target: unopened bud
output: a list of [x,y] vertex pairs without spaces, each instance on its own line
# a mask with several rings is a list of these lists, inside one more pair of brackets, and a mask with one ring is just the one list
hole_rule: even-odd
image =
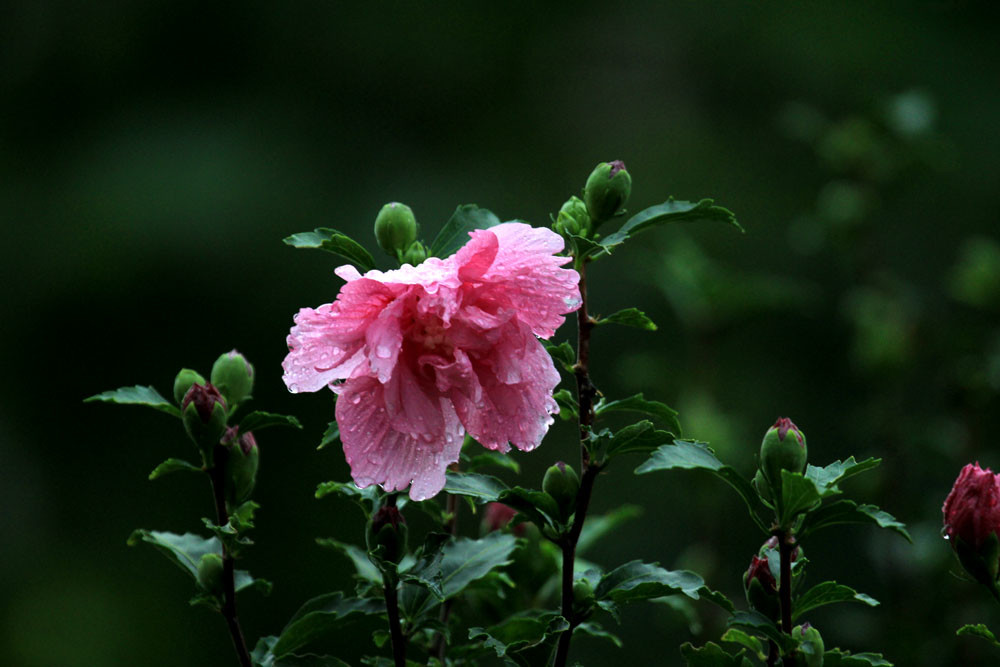
[[185,429],[201,450],[206,463],[210,463],[212,459],[212,450],[219,441],[226,427],[227,411],[226,403],[220,392],[210,383],[200,384],[195,383],[188,391],[182,400],[182,413]]
[[1000,477],[987,468],[983,470],[978,463],[965,465],[943,505],[944,533],[963,566],[976,580],[995,591],[1000,563],[1000,492]]
[[205,380],[203,376],[197,372],[186,368],[179,371],[175,379],[173,390],[173,395],[176,403],[180,405],[191,386],[195,384],[205,384]]
[[575,509],[577,494],[581,483],[575,470],[560,460],[547,470],[543,479],[542,490],[554,499],[562,514],[562,519],[567,519]]
[[393,202],[383,206],[375,219],[374,232],[379,246],[389,255],[397,258],[417,239],[418,226],[411,208],[403,203]]
[[593,588],[587,579],[578,579],[574,581],[572,589],[573,597],[573,609],[579,614],[585,614],[593,607],[595,600],[595,596]]
[[399,257],[401,264],[409,264],[413,266],[417,266],[427,259],[428,255],[428,249],[419,241],[414,241]]
[[552,227],[555,232],[565,237],[574,235],[587,236],[590,226],[590,219],[586,205],[580,198],[573,196],[563,204]]
[[229,406],[234,407],[250,395],[253,387],[254,377],[254,369],[244,356],[234,349],[221,355],[214,364],[211,373],[211,383],[216,386],[225,398]]
[[592,172],[588,178],[584,190],[584,199],[589,215],[595,226],[604,222],[616,215],[628,201],[631,191],[631,177],[623,162],[618,159],[609,163],[600,163]]
[[797,648],[784,660],[792,667],[822,667],[824,660],[825,645],[819,631],[807,623],[792,628],[792,637],[799,642]]
[[259,451],[253,433],[249,431],[241,434],[236,426],[227,429],[221,443],[226,449],[225,461],[226,495],[230,507],[234,508],[249,499],[255,486],[257,473],[259,465]]
[[398,563],[406,551],[407,536],[408,532],[405,520],[396,506],[383,506],[371,516],[366,536],[368,550],[374,553],[379,550],[377,554],[382,560],[393,563]]
[[219,554],[213,553],[207,553],[201,556],[197,566],[197,582],[200,587],[206,591],[217,595],[222,593],[223,589],[222,581],[223,577],[223,559]]
[[805,436],[789,418],[779,418],[776,422],[766,433],[761,444],[760,457],[760,466],[765,478],[769,483],[775,496],[780,496],[781,471],[785,470],[796,473],[801,473],[805,470],[807,461],[807,448]]
[[771,570],[770,563],[768,557],[759,557],[755,555],[752,559],[750,566],[744,575],[743,580],[744,588],[747,601],[751,608],[756,610],[772,619],[777,619],[780,614],[780,604],[775,577]]

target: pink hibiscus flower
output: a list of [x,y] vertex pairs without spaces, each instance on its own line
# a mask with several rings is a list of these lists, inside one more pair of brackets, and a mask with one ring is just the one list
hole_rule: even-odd
[[513,222],[471,232],[471,240],[453,256],[385,272],[371,270],[362,276],[352,265],[340,266],[335,273],[346,281],[334,303],[300,310],[287,340],[290,351],[283,363],[283,378],[290,392],[316,391],[327,385],[337,394],[336,417],[353,479],[360,488],[378,483],[389,492],[409,488],[414,501],[431,497],[443,489],[447,465],[457,461],[466,431],[491,450],[508,451],[511,445],[527,452],[538,445],[559,409],[551,395],[560,378],[538,337],[548,338],[580,304],[577,272],[559,267],[570,259],[553,255],[563,249],[563,239],[550,230]]

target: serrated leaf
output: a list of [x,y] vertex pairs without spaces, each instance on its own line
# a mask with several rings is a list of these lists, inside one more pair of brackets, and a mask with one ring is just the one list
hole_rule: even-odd
[[480,229],[486,229],[501,223],[498,217],[489,210],[481,208],[474,204],[459,205],[432,242],[429,251],[430,256],[442,258],[447,258],[468,242],[470,232]]
[[687,571],[669,571],[655,564],[634,560],[606,573],[595,588],[595,598],[600,599],[609,599],[617,604],[678,594],[682,594],[694,600],[705,598],[732,612],[733,605],[721,594],[706,587],[702,578],[693,572]]
[[796,515],[809,510],[819,505],[822,501],[821,494],[814,481],[799,473],[794,473],[787,470],[781,470],[781,494],[782,498],[781,509],[781,523],[786,526],[790,524]]
[[317,249],[326,251],[344,258],[359,268],[363,273],[375,268],[375,262],[373,257],[365,248],[345,234],[334,229],[320,227],[311,232],[297,233],[285,238],[283,242],[288,245],[296,248]]
[[733,213],[727,209],[714,205],[714,200],[706,198],[696,202],[674,200],[672,197],[664,203],[646,208],[627,220],[618,231],[629,235],[630,237],[659,225],[675,222],[717,221],[736,226],[740,231],[744,231]]
[[564,341],[558,344],[543,340],[542,343],[556,365],[571,373],[576,362],[576,353],[570,343]]
[[680,651],[688,667],[743,667],[742,651],[735,655],[730,654],[717,644],[710,642],[701,647],[695,647],[689,641],[680,646]]
[[760,517],[767,515],[768,511],[756,492],[747,480],[734,469],[721,463],[705,443],[675,439],[674,443],[661,446],[645,462],[635,469],[635,474],[644,474],[657,471],[679,469],[698,469],[707,470],[727,483],[737,492],[744,501],[754,522],[765,532],[770,532],[768,523]]
[[469,640],[481,640],[485,646],[494,650],[498,658],[503,658],[509,654],[541,644],[551,635],[569,630],[569,623],[559,614],[546,614],[538,617],[524,616],[513,616],[503,622],[486,629],[479,627],[469,628]]
[[656,331],[658,328],[654,322],[640,310],[636,308],[626,308],[610,315],[606,317],[599,318],[596,322],[597,325],[609,324],[613,323],[648,331]]
[[180,459],[170,458],[159,464],[149,475],[149,480],[154,480],[171,473],[184,471],[189,472],[205,472],[201,467]]
[[454,597],[472,582],[484,576],[493,570],[510,563],[510,556],[516,544],[516,539],[512,535],[499,532],[493,532],[480,539],[456,538],[444,544],[438,553],[427,556],[419,561],[408,571],[402,575],[405,580],[419,582],[441,601]]
[[996,647],[1000,648],[1000,643],[993,632],[989,630],[985,624],[968,624],[959,628],[956,632],[956,636],[971,636],[986,640]]
[[625,504],[606,514],[595,516],[588,516],[578,540],[576,550],[577,555],[582,555],[594,544],[624,523],[638,517],[643,513],[640,506]]
[[842,602],[859,602],[874,607],[879,605],[878,601],[847,586],[831,581],[827,581],[814,586],[797,598],[793,606],[794,612],[793,620],[814,609],[825,605]]
[[825,527],[843,524],[872,524],[882,528],[890,529],[899,534],[912,543],[912,539],[903,523],[898,521],[890,514],[873,505],[868,504],[860,505],[851,500],[841,499],[819,508],[806,516],[799,531],[799,535],[803,537]]
[[258,431],[273,426],[287,426],[302,429],[302,425],[296,417],[288,415],[283,415],[261,411],[255,411],[248,414],[240,421],[239,428],[240,432],[245,433],[249,431]]
[[337,551],[347,557],[353,564],[358,577],[367,581],[378,584],[382,583],[382,576],[378,569],[368,557],[367,551],[353,544],[343,543],[331,538],[316,538],[316,542],[319,546]]
[[346,598],[340,591],[319,596],[308,601],[296,612],[282,631],[270,652],[277,661],[328,632],[344,624],[361,616],[385,613],[385,605],[383,601],[369,598]]
[[843,480],[876,467],[881,463],[881,459],[869,458],[860,462],[856,462],[853,455],[844,461],[836,461],[822,468],[808,465],[804,476],[813,481],[823,498],[841,493],[837,485]]
[[663,424],[676,436],[681,435],[681,427],[678,417],[678,412],[663,403],[658,401],[645,399],[643,392],[627,398],[613,401],[599,400],[595,408],[595,415],[599,416],[613,412],[636,412],[654,417]]
[[154,387],[137,385],[104,392],[87,398],[82,402],[107,402],[125,405],[139,405],[146,406],[177,417],[181,416],[180,410],[160,394]]
[[333,421],[329,423],[323,435],[321,442],[317,448],[319,451],[339,441],[340,437],[339,427],[336,421]]
[[823,660],[824,667],[893,667],[893,663],[888,661],[880,654],[864,652],[864,653],[853,654],[839,649],[832,649],[824,653]]
[[465,473],[448,471],[446,475],[446,481],[443,490],[448,493],[474,498],[477,503],[495,502],[500,494],[509,488],[504,482],[493,476],[477,473]]

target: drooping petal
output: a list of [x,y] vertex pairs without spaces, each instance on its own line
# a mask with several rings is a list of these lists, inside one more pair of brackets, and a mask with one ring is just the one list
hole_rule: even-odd
[[440,419],[436,432],[417,436],[396,429],[389,414],[383,385],[371,377],[357,377],[344,382],[336,408],[336,416],[340,429],[345,455],[355,482],[361,488],[377,483],[387,491],[397,491],[410,487],[410,498],[422,500],[438,493],[445,484],[445,471],[448,465],[458,460],[462,443],[463,429],[450,402],[445,397],[438,397],[426,408],[438,415]]

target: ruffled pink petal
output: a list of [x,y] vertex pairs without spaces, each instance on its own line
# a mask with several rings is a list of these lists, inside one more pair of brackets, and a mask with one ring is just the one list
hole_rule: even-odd
[[397,430],[390,418],[383,385],[370,376],[351,379],[344,383],[336,408],[336,416],[340,429],[345,455],[355,482],[361,488],[377,483],[387,491],[398,491],[410,486],[409,497],[418,501],[433,496],[444,487],[446,466],[458,460],[463,438],[463,429],[450,402],[445,397],[426,397],[429,408],[438,415],[438,428],[436,432],[417,436]]
[[449,394],[467,431],[483,445],[491,449],[505,451],[509,449],[508,443],[526,452],[537,447],[553,421],[552,415],[558,413],[558,407],[551,395],[560,378],[548,353],[525,325],[510,326],[505,329],[501,344],[494,349],[492,356],[473,363],[481,388],[481,400],[476,401],[465,393],[453,392]]

